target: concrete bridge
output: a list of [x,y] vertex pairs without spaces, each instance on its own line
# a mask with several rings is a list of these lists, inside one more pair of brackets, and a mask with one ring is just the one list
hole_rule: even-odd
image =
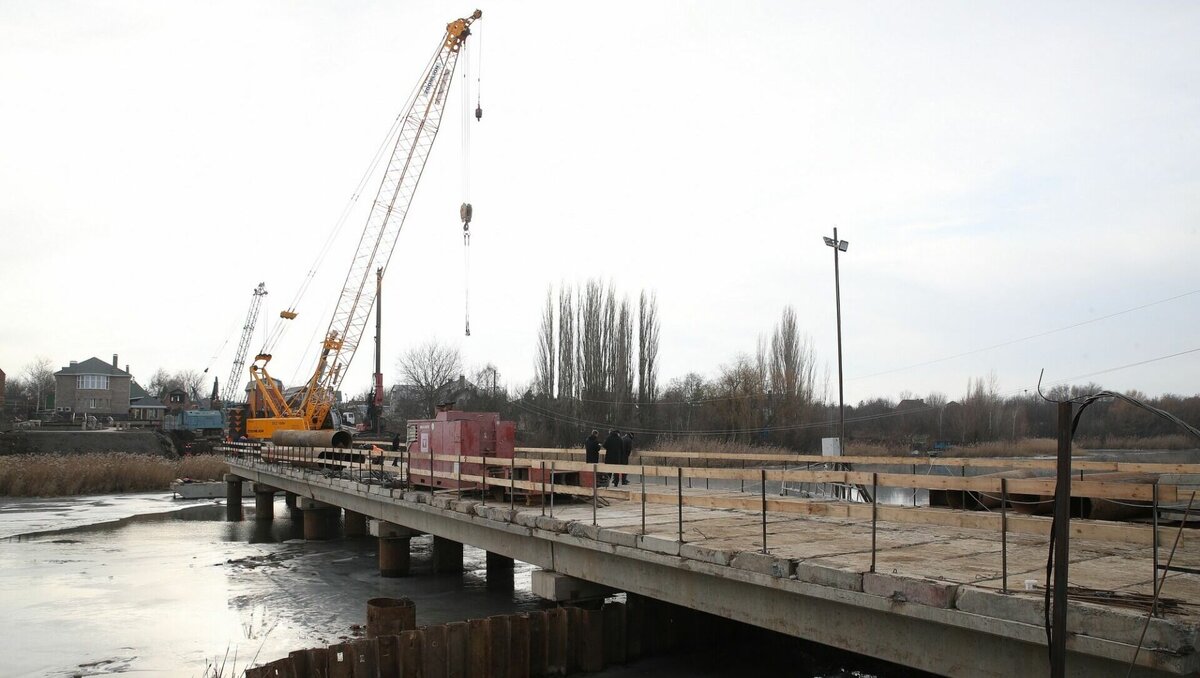
[[[269,516],[274,490],[283,490],[304,512],[305,538],[328,538],[338,509],[345,510],[347,533],[369,529],[379,540],[380,574],[394,576],[408,573],[408,540],[416,534],[433,534],[435,570],[461,570],[463,543],[488,551],[489,565],[521,560],[543,569],[534,576],[534,593],[558,601],[615,590],[630,592],[930,672],[954,676],[1049,676],[1043,601],[1049,518],[998,510],[982,512],[778,496],[781,482],[840,483],[876,490],[884,486],[1040,496],[1052,480],[940,476],[909,475],[815,470],[811,460],[791,458],[793,468],[758,469],[591,465],[527,451],[524,458],[433,457],[426,462],[424,489],[415,489],[403,455],[342,457],[334,463],[311,450],[269,449],[259,452],[229,448],[231,510],[244,480],[260,488],[258,511]],[[1136,676],[1194,675],[1199,671],[1197,605],[1200,600],[1200,542],[1174,528],[1100,521],[1072,520],[1068,672],[1076,676],[1124,675],[1136,653]],[[1082,480],[1073,483],[1073,493],[1124,503],[1179,496],[1181,488],[1171,485]],[[590,487],[591,474],[633,470],[632,483],[619,489]],[[1160,603],[1150,606],[1156,572],[1168,571]],[[487,487],[489,492],[436,489],[438,479],[465,487]],[[451,470],[429,471],[430,462],[449,462]],[[377,482],[388,471],[398,471],[396,483]],[[463,475],[470,464],[480,464],[479,475]],[[1162,561],[1174,542],[1169,571]],[[1167,471],[1193,472],[1173,464]]]

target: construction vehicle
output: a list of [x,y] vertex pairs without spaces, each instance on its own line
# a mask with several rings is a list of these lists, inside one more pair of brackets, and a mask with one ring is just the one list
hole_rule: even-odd
[[[340,428],[334,408],[334,395],[356,351],[374,303],[375,291],[367,282],[371,271],[386,269],[441,122],[461,49],[482,12],[476,10],[472,15],[451,22],[418,84],[402,121],[382,179],[332,317],[320,347],[317,365],[307,383],[291,398],[287,397],[266,369],[273,355],[260,352],[249,367],[252,382],[267,416],[258,416],[252,411],[246,421],[247,436],[254,440],[274,440],[277,444],[349,447],[353,436]],[[280,312],[283,319],[296,318],[294,309]]]

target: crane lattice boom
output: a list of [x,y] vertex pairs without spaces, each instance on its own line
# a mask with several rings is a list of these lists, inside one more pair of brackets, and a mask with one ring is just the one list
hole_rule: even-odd
[[375,296],[374,286],[367,284],[374,268],[386,269],[440,125],[461,47],[470,33],[470,25],[482,15],[478,10],[470,16],[450,23],[435,55],[423,76],[407,111],[348,272],[334,313],[322,343],[317,365],[302,394],[294,403],[287,403],[264,368],[271,355],[259,354],[249,370],[256,384],[265,391],[265,399],[275,412],[273,417],[292,421],[261,421],[250,427],[252,437],[269,437],[274,429],[319,429],[324,426],[332,406],[333,395],[353,358],[367,324]]
[[262,297],[266,295],[265,284],[261,281],[252,293],[252,298],[242,330],[242,334],[235,355],[230,374],[221,397],[222,402],[227,405],[236,402],[241,402],[244,398],[244,391],[239,395],[239,386],[243,374],[248,348],[254,332],[262,302]]

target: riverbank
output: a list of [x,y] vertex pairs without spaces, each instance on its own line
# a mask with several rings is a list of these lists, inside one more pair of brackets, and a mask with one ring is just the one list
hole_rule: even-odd
[[201,480],[220,479],[229,469],[220,456],[198,455],[175,460],[153,455],[113,452],[70,455],[48,454],[33,454],[0,456],[0,496],[21,497],[49,497],[168,490],[172,481],[178,478],[191,478]]

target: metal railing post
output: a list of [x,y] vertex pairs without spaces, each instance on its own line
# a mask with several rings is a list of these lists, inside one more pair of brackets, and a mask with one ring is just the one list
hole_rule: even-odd
[[[1152,551],[1154,578],[1152,581],[1157,581],[1159,574],[1159,519],[1158,515],[1159,511],[1159,488],[1156,481],[1152,488],[1152,527],[1153,531],[1152,544]],[[1158,602],[1157,597],[1152,600],[1152,605],[1151,616],[1158,616]]]
[[762,518],[762,551],[765,555],[768,551],[767,546],[767,511],[766,488],[766,469],[761,469],[761,496]]
[[554,467],[554,462],[553,459],[550,463],[550,494],[549,498],[550,502],[550,511],[549,515],[553,518],[554,512],[554,476],[555,472]]
[[646,534],[646,491],[645,470],[645,466],[641,465],[641,498],[641,534]]
[[1008,502],[1007,483],[1007,478],[1001,478],[1001,526],[1002,548],[1002,593],[1008,593],[1007,562],[1007,506]]
[[544,460],[540,463],[541,477],[541,512],[544,517],[546,514],[546,465]]
[[593,503],[592,507],[593,519],[593,526],[597,525],[597,513],[598,491],[598,485],[597,464],[593,463],[592,465],[593,479],[592,493]]
[[682,545],[683,541],[682,510],[683,505],[682,498],[682,482],[683,476],[682,471],[682,467],[677,467],[677,490],[678,512],[678,540]]
[[516,489],[515,462],[515,450],[510,460],[510,511],[515,509],[515,493]]
[[877,522],[877,479],[878,473],[872,473],[872,494],[871,498],[872,506],[871,552],[871,556],[870,573],[876,572],[876,544]]

